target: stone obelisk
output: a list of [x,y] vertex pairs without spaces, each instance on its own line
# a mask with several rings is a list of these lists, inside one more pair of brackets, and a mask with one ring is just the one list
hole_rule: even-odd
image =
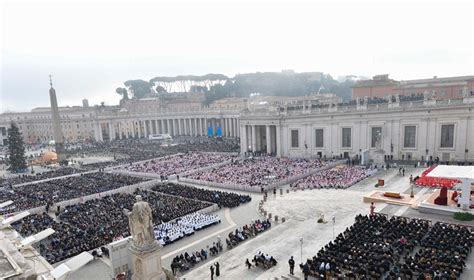
[[59,163],[65,159],[64,150],[64,140],[61,128],[60,118],[57,100],[55,89],[53,88],[52,81],[52,77],[53,76],[49,75],[50,81],[50,89],[49,91],[51,107],[52,117],[52,123],[53,133],[55,144],[55,148]]
[[160,246],[155,238],[153,228],[152,211],[148,203],[143,201],[139,194],[136,198],[136,202],[133,206],[132,211],[127,213],[129,221],[129,226],[132,237],[132,244],[130,250],[132,255],[133,271],[132,280],[167,280],[166,275],[161,266]]

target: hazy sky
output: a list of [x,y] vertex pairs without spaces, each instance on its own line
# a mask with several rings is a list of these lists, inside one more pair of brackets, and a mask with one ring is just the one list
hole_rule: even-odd
[[166,2],[82,1],[78,3],[67,1],[46,2],[42,1],[27,2],[15,0],[1,3],[0,37],[1,47],[0,111],[12,110],[21,111],[48,105],[48,74],[52,74],[60,105],[78,105],[87,97],[92,105],[104,101],[108,104],[115,104],[120,100],[114,89],[129,79],[148,79],[158,76],[189,74],[221,73],[232,76],[238,73],[292,69],[298,72],[309,71],[321,71],[335,76],[349,74],[370,76],[389,72],[395,79],[410,79],[474,74],[473,51],[474,30],[473,23],[474,6],[468,1],[457,3],[399,1],[395,4],[375,2],[346,2],[341,1],[321,2],[243,1],[239,3],[226,1],[202,2],[170,1]]

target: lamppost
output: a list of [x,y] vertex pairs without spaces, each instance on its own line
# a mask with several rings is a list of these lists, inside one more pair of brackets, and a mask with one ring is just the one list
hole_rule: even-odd
[[301,237],[299,238],[300,242],[300,246],[301,260],[301,264],[303,264],[303,237]]
[[334,240],[335,230],[335,219],[336,221],[335,215],[332,216],[333,226],[333,238]]

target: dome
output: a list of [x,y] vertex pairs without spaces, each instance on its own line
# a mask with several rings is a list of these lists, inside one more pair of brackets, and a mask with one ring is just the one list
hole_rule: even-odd
[[47,162],[56,161],[58,158],[56,153],[51,151],[50,151],[43,153],[42,160],[43,162]]

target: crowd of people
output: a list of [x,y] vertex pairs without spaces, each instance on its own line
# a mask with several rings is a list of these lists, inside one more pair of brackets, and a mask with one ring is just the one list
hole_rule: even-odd
[[357,166],[339,166],[332,169],[328,169],[302,179],[291,185],[294,188],[340,188],[344,189],[349,187],[359,182],[375,173],[378,170]]
[[225,207],[232,208],[251,201],[251,197],[248,195],[240,195],[236,193],[219,191],[217,190],[208,190],[179,184],[175,183],[163,183],[165,184],[160,184],[153,187],[152,190],[158,192],[178,196],[189,198],[198,199],[198,200],[211,202],[216,204],[220,207]]
[[80,171],[74,168],[70,167],[65,167],[49,171],[35,173],[30,175],[26,174],[22,174],[5,178],[0,178],[0,187],[10,186],[20,184],[32,182],[47,179],[58,177],[65,176],[77,173],[80,173]]
[[31,215],[13,225],[24,237],[36,233],[49,227],[53,228],[56,232],[40,243],[40,253],[52,264],[76,255],[84,251],[88,251],[98,248],[116,240],[129,236],[128,218],[123,210],[132,208],[135,201],[135,195],[141,195],[144,201],[148,202],[152,208],[154,224],[158,225],[181,217],[185,217],[180,224],[194,230],[219,222],[214,215],[199,214],[192,216],[185,216],[211,205],[209,203],[151,192],[138,190],[133,194],[120,193],[65,207],[59,212],[58,221],[54,221],[48,214],[44,213],[40,215]]
[[213,242],[212,245],[207,245],[205,250],[203,247],[202,249],[194,252],[188,253],[187,251],[178,255],[173,259],[171,263],[171,267],[173,275],[176,275],[178,271],[183,272],[188,270],[193,267],[197,264],[210,258],[218,255],[218,254],[224,250],[222,244],[219,240],[218,242]]
[[266,220],[258,220],[254,221],[249,225],[245,225],[241,228],[234,229],[236,231],[229,232],[228,236],[226,240],[227,247],[230,249],[236,246],[240,243],[263,232],[271,227],[271,223],[270,218]]
[[[457,276],[462,272],[464,261],[471,248],[474,236],[467,227],[446,225],[439,223],[431,225],[429,221],[421,219],[410,219],[403,217],[389,217],[377,214],[366,216],[356,215],[355,223],[322,248],[316,255],[300,266],[306,278],[309,275],[324,279],[332,277],[346,279],[380,279],[385,276],[389,279],[412,279],[408,276],[426,276],[431,273],[431,279],[435,279],[433,273],[438,270],[450,274],[454,271]],[[421,249],[412,257],[417,248]]]
[[232,164],[226,165],[203,171],[196,172],[188,176],[188,178],[204,181],[226,184],[235,184],[237,185],[259,187],[269,185],[296,175],[301,175],[311,170],[317,169],[324,166],[329,162],[316,159],[294,159],[286,158],[264,157],[255,157],[233,162]]
[[213,214],[197,213],[193,213],[184,216],[175,221],[171,222],[161,223],[154,227],[155,237],[159,242],[163,246],[174,242],[186,236],[193,234],[195,231],[200,230],[209,226],[220,223],[220,219],[219,216]]
[[407,257],[404,261],[397,264],[392,270],[389,275],[390,279],[405,278],[416,276],[428,276],[432,279],[450,279],[454,280],[459,278],[466,265],[466,260],[470,252],[474,242],[474,232],[470,232],[468,228],[463,226],[453,225],[438,222],[429,229],[427,234],[421,241],[420,250],[412,256]]
[[[276,259],[272,257],[274,256],[268,256],[270,255],[264,253],[260,251],[258,251],[254,256],[252,260],[256,267],[260,267],[259,266],[264,268],[267,269],[273,266],[277,265],[278,261],[277,263]],[[248,259],[246,262],[250,269],[251,265],[251,263],[249,267]]]
[[81,168],[93,169],[101,167],[108,167],[116,165],[151,159],[180,153],[195,152],[240,152],[239,139],[201,137],[179,136],[174,138],[172,143],[165,143],[159,140],[139,139],[132,138],[112,141],[110,142],[103,142],[89,141],[67,146],[67,152],[69,157],[79,157],[87,155],[104,155],[113,156],[115,160],[111,162],[104,162],[82,165]]
[[141,163],[133,164],[120,168],[120,169],[132,172],[151,173],[165,176],[169,176],[197,169],[232,160],[235,157],[228,154],[198,153],[194,153],[179,154],[152,160]]
[[1,209],[0,213],[5,214],[47,205],[52,205],[57,202],[64,201],[89,195],[96,193],[100,193],[125,186],[131,185],[146,181],[146,179],[123,175],[98,172],[73,176],[42,182],[40,182],[18,187],[4,187],[0,192],[0,201],[12,200],[14,203],[8,207]]

